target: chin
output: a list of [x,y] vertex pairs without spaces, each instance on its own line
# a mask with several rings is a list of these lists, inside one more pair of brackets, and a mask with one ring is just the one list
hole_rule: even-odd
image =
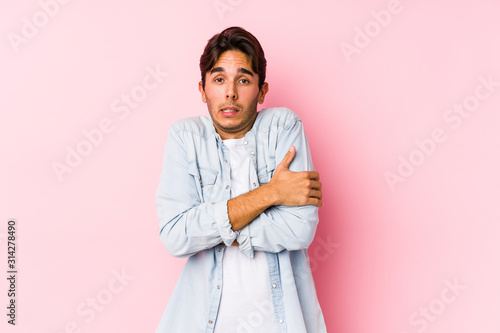
[[229,131],[233,130],[237,130],[238,129],[240,124],[239,123],[231,122],[224,122],[220,124],[222,128]]

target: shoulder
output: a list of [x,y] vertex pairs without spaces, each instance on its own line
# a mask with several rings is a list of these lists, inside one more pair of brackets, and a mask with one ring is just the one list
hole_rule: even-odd
[[274,127],[283,127],[284,129],[288,129],[296,123],[301,121],[299,117],[296,113],[289,109],[285,107],[274,107],[272,108],[264,109],[259,112],[257,119],[259,128]]
[[211,135],[213,131],[213,127],[212,122],[209,116],[195,116],[178,120],[173,123],[170,129],[170,131],[178,136],[187,136],[185,135],[194,136],[199,136],[205,138]]

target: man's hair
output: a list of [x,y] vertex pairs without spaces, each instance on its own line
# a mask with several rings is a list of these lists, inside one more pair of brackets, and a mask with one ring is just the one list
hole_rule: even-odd
[[249,57],[252,64],[252,68],[253,72],[257,73],[259,77],[259,90],[261,89],[266,77],[266,66],[267,62],[264,55],[264,52],[258,40],[251,33],[240,27],[230,27],[215,35],[210,39],[205,47],[204,51],[200,58],[200,66],[203,90],[205,87],[205,77],[207,72],[210,71],[218,60],[222,53],[231,50],[238,50],[244,53]]

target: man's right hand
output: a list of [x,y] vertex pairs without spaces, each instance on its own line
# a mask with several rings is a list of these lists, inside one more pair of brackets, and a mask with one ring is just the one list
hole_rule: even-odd
[[288,170],[288,168],[295,155],[295,147],[292,146],[291,150],[286,154],[282,162],[276,167],[271,181],[253,190],[234,198],[228,200],[228,216],[231,224],[234,231],[240,230],[268,208],[275,205],[296,206],[314,205],[319,207],[323,205],[321,191],[321,185],[318,172],[314,171],[309,171],[295,172]]
[[319,173],[315,171],[309,171],[295,172],[288,170],[288,168],[295,155],[295,147],[292,145],[289,151],[275,169],[273,176],[270,182],[266,185],[270,187],[275,196],[274,201],[274,205],[296,206],[313,205],[318,207],[323,206],[321,188],[321,183],[319,180]]

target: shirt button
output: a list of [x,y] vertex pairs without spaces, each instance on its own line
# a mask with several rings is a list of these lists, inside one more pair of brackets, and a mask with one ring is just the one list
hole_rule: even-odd
[[244,144],[248,144],[248,140],[247,142],[245,139]]
[[221,252],[222,250],[221,246],[220,248],[219,246],[218,251]]
[[282,323],[285,321],[282,319],[280,319],[279,322]]
[[212,324],[214,322],[211,320],[209,320],[209,323]]
[[227,184],[226,189],[229,189],[229,185],[228,186]]
[[220,285],[217,285],[217,289],[220,289]]
[[255,152],[253,151],[250,152],[252,153],[250,154],[255,155]]
[[257,186],[256,183],[253,183],[253,186],[256,187]]
[[276,288],[277,286],[274,282],[272,285],[273,288]]

